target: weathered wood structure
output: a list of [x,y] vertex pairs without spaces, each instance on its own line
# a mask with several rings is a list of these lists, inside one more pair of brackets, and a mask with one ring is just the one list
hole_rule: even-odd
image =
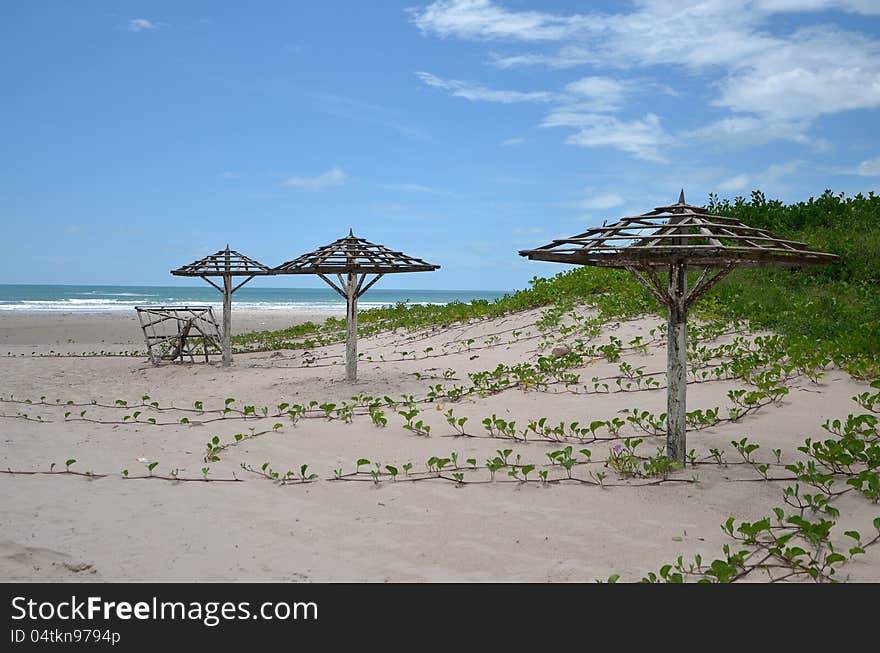
[[[677,204],[657,208],[640,216],[626,217],[611,225],[594,228],[570,238],[558,239],[540,248],[520,251],[520,255],[536,260],[627,269],[668,311],[667,350],[667,457],[683,465],[686,454],[686,324],[688,308],[702,295],[737,267],[778,266],[795,266],[832,263],[839,258],[835,255],[812,250],[804,243],[778,238],[768,231],[750,227],[733,218],[714,215],[704,208],[686,204],[683,190]],[[701,268],[701,273],[688,291],[686,274],[689,267]]]
[[[272,270],[272,274],[316,274],[347,301],[346,326],[346,379],[352,382],[356,380],[358,356],[357,351],[357,303],[359,298],[385,274],[438,270],[439,266],[354,236],[351,230],[348,235],[318,249],[282,264]],[[367,275],[375,275],[368,282]],[[330,277],[336,275],[335,283]]]
[[187,357],[194,363],[196,356],[203,357],[207,363],[210,355],[218,355],[222,353],[221,333],[211,306],[149,306],[145,307],[135,306],[144,335],[148,354],[153,365],[159,365],[162,360],[173,361]]
[[[222,348],[222,365],[226,367],[230,366],[232,361],[231,346],[231,303],[233,294],[256,276],[271,274],[270,268],[231,249],[227,245],[226,249],[172,271],[171,274],[177,276],[200,277],[222,293],[224,298],[223,307]],[[233,287],[233,279],[237,276],[248,277]],[[222,287],[213,281],[210,277],[222,277]]]

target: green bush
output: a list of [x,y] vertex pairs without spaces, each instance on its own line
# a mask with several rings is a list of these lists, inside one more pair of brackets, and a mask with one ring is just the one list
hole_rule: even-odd
[[751,226],[770,230],[780,237],[804,242],[817,249],[837,254],[842,258],[837,264],[805,267],[791,270],[751,269],[736,271],[709,293],[702,308],[728,317],[739,316],[749,319],[753,326],[771,329],[809,346],[826,346],[845,354],[880,353],[880,197],[872,193],[851,197],[827,191],[818,198],[787,205],[777,200],[768,201],[760,191],[754,191],[749,201],[739,196],[733,202],[710,197],[708,208],[715,213],[736,218]]

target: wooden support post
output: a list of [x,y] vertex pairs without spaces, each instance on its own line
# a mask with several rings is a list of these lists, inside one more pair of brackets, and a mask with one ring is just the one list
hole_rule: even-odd
[[687,387],[686,346],[686,328],[687,316],[686,293],[686,263],[677,263],[669,266],[669,289],[667,347],[668,358],[667,373],[667,458],[684,466],[686,454],[686,391]]
[[346,339],[346,377],[349,382],[356,382],[357,374],[357,311],[358,289],[357,276],[353,271],[348,273],[346,290],[347,296],[347,311],[346,326],[347,330]]
[[232,289],[232,275],[226,273],[223,277],[224,283],[223,323],[222,336],[222,367],[229,367],[232,361],[231,344],[231,311]]

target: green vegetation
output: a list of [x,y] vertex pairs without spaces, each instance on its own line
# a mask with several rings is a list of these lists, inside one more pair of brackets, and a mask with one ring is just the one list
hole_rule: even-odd
[[739,198],[732,202],[711,197],[708,208],[719,214],[737,218],[752,226],[771,230],[779,236],[808,243],[814,248],[840,255],[842,261],[833,265],[807,267],[795,270],[755,269],[737,271],[710,293],[702,308],[726,316],[740,316],[748,319],[754,327],[769,328],[787,336],[792,343],[802,343],[810,347],[825,346],[844,354],[880,354],[880,201],[880,196],[874,195],[849,197],[827,191],[819,198],[788,205],[776,200],[768,201],[760,191],[754,191],[749,201]]
[[[632,316],[657,308],[651,296],[625,274],[615,270],[598,269],[578,269],[558,274],[550,278],[532,278],[529,287],[494,301],[478,300],[469,303],[455,302],[444,305],[409,305],[404,303],[361,311],[358,315],[359,334],[363,336],[396,328],[417,328],[435,325],[444,326],[457,322],[498,317],[509,313],[561,303],[587,301],[598,306],[607,317]],[[310,348],[342,339],[344,335],[345,319],[328,318],[323,325],[307,322],[283,330],[251,332],[232,336],[233,343],[244,348],[289,349]]]
[[[771,230],[779,236],[808,243],[812,247],[841,255],[840,264],[792,269],[738,269],[703,298],[695,310],[700,317],[747,318],[754,328],[769,328],[783,335],[791,347],[819,348],[830,355],[869,358],[876,367],[880,347],[880,196],[872,194],[849,197],[827,191],[819,198],[788,205],[776,200],[767,200],[760,191],[753,192],[749,200],[739,197],[732,201],[711,196],[707,208],[719,214],[735,217],[750,225]],[[587,267],[565,271],[552,277],[531,279],[529,287],[492,302],[453,303],[443,306],[398,305],[362,311],[359,315],[360,334],[367,335],[386,329],[443,326],[460,321],[495,317],[512,312],[556,304],[565,306],[585,302],[595,305],[605,318],[622,318],[660,310],[652,298],[625,271]],[[342,339],[345,320],[330,318],[322,325],[306,323],[283,330],[248,333],[233,337],[234,344],[247,348],[308,348]]]

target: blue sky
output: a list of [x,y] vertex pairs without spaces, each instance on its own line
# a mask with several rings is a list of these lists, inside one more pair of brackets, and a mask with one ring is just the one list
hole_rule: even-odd
[[[272,266],[355,230],[356,234],[443,266],[437,273],[399,276],[382,282],[388,288],[507,289],[524,286],[532,276],[556,273],[562,266],[524,261],[515,251],[675,200],[682,186],[690,202],[704,204],[710,192],[729,198],[757,189],[791,202],[831,189],[849,193],[877,191],[880,169],[877,134],[880,99],[880,3],[875,0],[642,0],[638,2],[584,2],[501,0],[262,2],[42,2],[6,2],[0,34],[0,215],[3,225],[0,283],[177,283],[167,271],[229,245]],[[320,281],[300,277],[260,281],[267,285],[320,285]]]

